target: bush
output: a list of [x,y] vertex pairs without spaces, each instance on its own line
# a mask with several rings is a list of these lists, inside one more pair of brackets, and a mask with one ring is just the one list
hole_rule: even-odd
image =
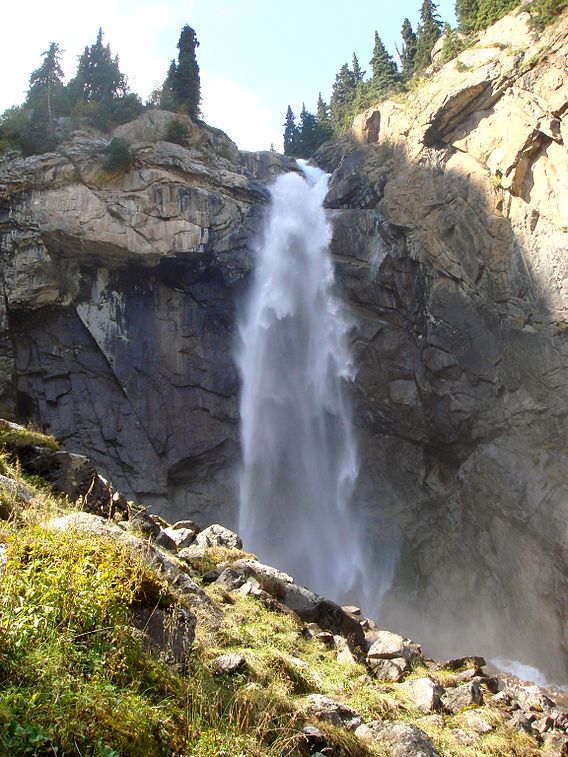
[[568,0],[533,0],[533,2],[526,7],[531,15],[532,25],[540,31],[553,21],[565,11],[568,9]]
[[135,161],[135,158],[127,141],[121,138],[113,138],[104,151],[107,156],[104,165],[104,169],[109,172],[125,172],[131,168]]
[[190,132],[187,125],[176,119],[172,119],[167,124],[164,135],[165,141],[171,142],[183,146],[187,146]]

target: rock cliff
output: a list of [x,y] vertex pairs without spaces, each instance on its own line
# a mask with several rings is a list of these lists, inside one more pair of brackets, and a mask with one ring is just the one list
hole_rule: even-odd
[[[321,148],[316,162],[333,173],[327,203],[333,210],[337,280],[358,319],[352,336],[358,370],[353,399],[360,443],[361,470],[354,517],[366,521],[376,586],[392,581],[381,608],[381,622],[425,641],[428,652],[444,656],[468,646],[538,664],[552,679],[567,680],[568,650],[564,632],[568,615],[567,426],[568,303],[565,272],[568,241],[568,163],[566,141],[568,22],[565,18],[538,37],[529,30],[527,13],[518,11],[487,30],[476,45],[433,73],[417,91],[370,109],[355,120],[350,138]],[[190,137],[185,147],[163,141],[171,114],[153,110],[113,134],[129,141],[136,161],[126,173],[110,173],[103,168],[108,138],[78,132],[55,153],[25,159],[5,158],[0,166],[0,223],[3,290],[0,349],[1,412],[47,427],[66,445],[88,455],[126,495],[176,518],[235,524],[235,470],[238,463],[238,380],[232,356],[235,317],[252,265],[252,239],[259,234],[267,196],[265,182],[293,165],[272,153],[244,154],[221,132],[187,121]]]
[[136,160],[130,171],[110,173],[104,169],[108,139],[78,132],[56,153],[4,161],[0,189],[3,293],[1,370],[4,409],[51,429],[59,438],[88,453],[127,495],[177,513],[220,507],[230,523],[235,499],[230,470],[237,459],[237,377],[232,355],[235,302],[245,273],[252,267],[248,239],[259,230],[258,221],[268,194],[256,177],[268,178],[288,163],[281,156],[243,153],[221,132],[185,121],[190,134],[187,146],[161,141],[173,114],[153,110],[112,134],[128,141]]
[[[317,157],[333,174],[327,205],[336,210],[334,247],[341,281],[360,318],[355,343],[358,354],[356,401],[363,459],[359,501],[377,531],[373,543],[381,544],[381,529],[395,528],[399,539],[398,566],[382,612],[388,623],[444,647],[459,627],[461,640],[484,637],[486,646],[540,665],[552,676],[566,678],[565,631],[568,596],[567,529],[567,339],[568,165],[566,113],[568,109],[568,18],[538,37],[530,31],[528,14],[518,10],[485,32],[476,45],[431,75],[417,91],[365,111],[353,123],[352,141],[324,148]],[[378,506],[383,516],[379,522],[372,513]]]

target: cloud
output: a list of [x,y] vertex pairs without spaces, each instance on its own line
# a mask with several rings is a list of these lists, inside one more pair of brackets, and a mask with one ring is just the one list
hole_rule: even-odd
[[274,127],[274,113],[267,107],[262,105],[255,94],[238,83],[222,77],[209,75],[205,72],[201,72],[202,111],[206,122],[223,130],[236,142],[241,150],[268,150],[273,143],[276,150],[282,151],[282,133]]
[[67,81],[74,75],[78,58],[85,46],[94,44],[99,26],[103,29],[105,42],[110,44],[112,53],[119,56],[121,70],[128,78],[131,89],[145,98],[155,86],[165,78],[169,61],[177,55],[176,46],[181,28],[194,8],[196,0],[187,0],[183,3],[172,3],[165,0],[99,0],[95,3],[77,4],[75,0],[55,0],[47,4],[42,0],[31,0],[25,3],[12,3],[6,21],[11,29],[21,29],[21,34],[4,34],[0,49],[0,68],[10,74],[4,76],[0,96],[0,112],[14,104],[19,104],[24,100],[31,72],[41,65],[42,53],[47,50],[50,42],[57,42],[63,51],[62,63]]

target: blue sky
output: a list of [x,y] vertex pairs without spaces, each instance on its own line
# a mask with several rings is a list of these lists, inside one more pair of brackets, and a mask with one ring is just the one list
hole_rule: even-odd
[[[208,122],[225,130],[242,149],[268,149],[271,143],[281,149],[284,116],[288,103],[297,115],[305,101],[307,109],[314,110],[319,90],[328,102],[337,70],[356,53],[363,69],[368,69],[375,28],[392,54],[400,40],[400,28],[406,15],[415,29],[422,0],[399,0],[395,3],[360,0],[355,3],[337,0],[207,0],[99,0],[95,3],[79,3],[75,0],[32,0],[10,3],[3,13],[3,33],[0,48],[0,68],[3,72],[0,94],[0,111],[23,100],[31,71],[41,64],[41,54],[53,40],[64,50],[63,67],[69,79],[84,47],[94,42],[100,25],[113,53],[119,55],[121,66],[132,88],[144,98],[165,76],[170,60],[177,55],[176,46],[182,26],[188,22],[196,31],[200,44],[197,55],[201,73],[204,116]],[[443,20],[454,22],[454,0],[439,0],[439,12]]]

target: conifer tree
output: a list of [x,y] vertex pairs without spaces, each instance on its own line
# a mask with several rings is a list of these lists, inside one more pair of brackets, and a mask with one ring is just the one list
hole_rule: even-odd
[[442,34],[442,29],[443,25],[437,12],[437,5],[431,0],[423,0],[420,15],[420,23],[418,27],[416,52],[414,66],[415,72],[421,72],[431,64],[431,52],[436,42]]
[[396,88],[399,82],[399,77],[396,65],[392,57],[388,52],[385,47],[377,32],[375,30],[375,39],[373,53],[370,63],[372,70],[372,75],[370,91],[371,97],[380,98],[385,97],[389,92]]
[[474,30],[476,26],[479,4],[479,0],[456,0],[455,7],[456,18],[458,23],[458,30],[463,33],[468,34]]
[[284,154],[290,156],[297,157],[300,140],[300,135],[294,114],[289,104],[288,106],[284,126],[285,128],[283,137],[284,147]]
[[516,7],[521,0],[479,0],[479,4],[475,26],[476,29],[483,29],[494,23]]
[[111,102],[124,96],[128,90],[126,78],[120,71],[118,56],[112,56],[110,46],[103,44],[103,30],[99,28],[95,44],[85,48],[79,60],[77,74],[69,84],[68,89],[74,101],[95,102],[101,103],[108,108]]
[[312,113],[306,110],[305,104],[303,104],[300,117],[299,132],[299,144],[298,157],[309,158],[315,151],[317,147],[316,116]]
[[405,18],[401,29],[402,45],[402,49],[400,53],[400,58],[402,70],[402,77],[405,82],[412,77],[414,69],[414,61],[416,53],[417,37],[408,18]]
[[54,137],[54,120],[57,112],[61,112],[64,95],[63,78],[63,71],[60,64],[61,52],[59,44],[52,42],[46,52],[42,53],[44,57],[43,64],[30,75],[30,85],[27,96],[26,105],[32,109],[32,121],[39,123],[44,122],[47,127],[47,131],[50,137]]
[[177,64],[170,84],[174,99],[174,103],[177,109],[195,119],[199,117],[201,98],[199,68],[196,57],[196,50],[199,45],[195,31],[188,25],[184,25],[177,46],[179,51]]
[[356,92],[356,86],[353,73],[349,68],[347,64],[344,64],[337,75],[335,82],[332,88],[332,94],[330,104],[332,122],[336,135],[344,134],[349,128],[352,116],[352,107]]
[[355,84],[356,85],[364,80],[364,77],[366,72],[361,70],[357,57],[355,53],[353,53],[352,66],[352,71]]
[[319,146],[333,137],[333,128],[329,106],[324,101],[320,92],[318,96],[316,114],[316,127],[317,145]]

